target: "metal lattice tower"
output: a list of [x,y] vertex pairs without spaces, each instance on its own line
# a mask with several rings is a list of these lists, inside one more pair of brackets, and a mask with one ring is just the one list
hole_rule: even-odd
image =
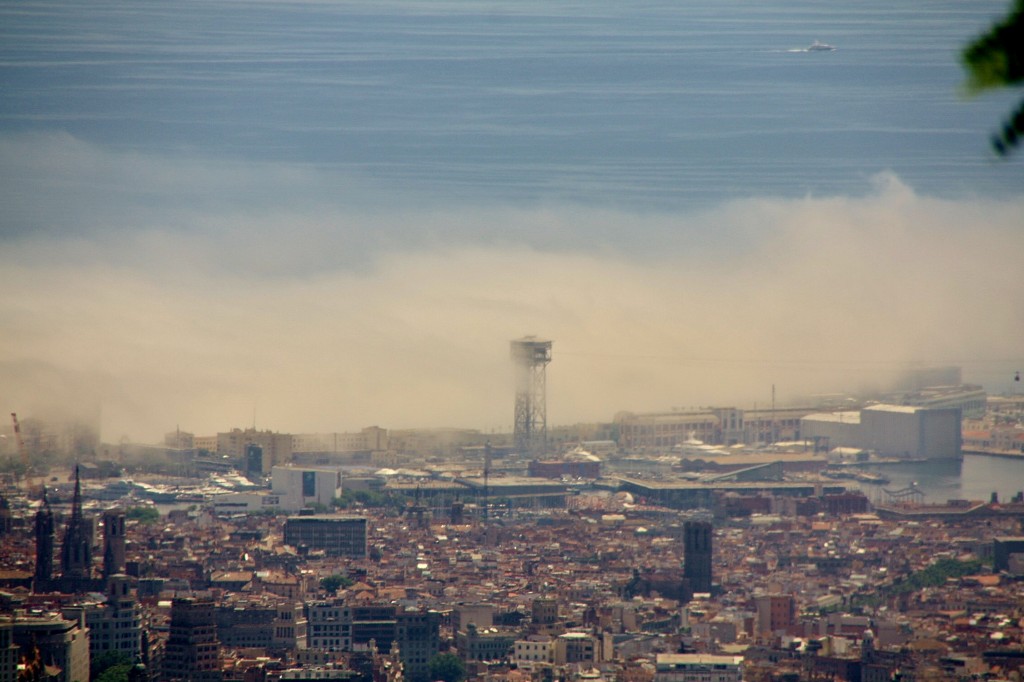
[[514,415],[514,444],[517,452],[529,455],[542,454],[546,448],[547,429],[546,408],[546,367],[551,360],[552,341],[538,339],[532,335],[511,341],[511,354],[516,376],[516,391]]

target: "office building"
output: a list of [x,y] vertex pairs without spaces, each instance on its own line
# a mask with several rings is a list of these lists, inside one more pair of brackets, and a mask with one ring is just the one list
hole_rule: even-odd
[[55,672],[47,679],[53,682],[81,682],[89,679],[90,655],[88,629],[81,618],[66,618],[60,614],[51,612],[35,613],[18,612],[3,622],[11,624],[12,641],[20,650],[20,655],[26,657],[31,665],[42,665]]
[[710,593],[712,588],[712,527],[710,523],[691,521],[684,524],[684,577],[688,582],[692,593]]
[[268,462],[264,462],[264,451],[262,447],[255,443],[250,443],[245,446],[245,453],[243,469],[246,475],[254,478],[263,476],[268,469]]
[[336,467],[296,467],[274,466],[271,471],[271,493],[278,498],[277,507],[285,511],[297,511],[307,506],[330,507],[333,500],[342,494],[342,471]]
[[322,550],[329,556],[344,556],[354,558],[365,558],[367,551],[367,517],[344,515],[321,514],[317,515],[289,517],[286,521],[284,531],[284,543],[304,551],[315,550]]

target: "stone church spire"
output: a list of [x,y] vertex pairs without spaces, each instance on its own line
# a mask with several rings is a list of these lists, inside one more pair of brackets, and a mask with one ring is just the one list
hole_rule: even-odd
[[63,541],[61,559],[62,578],[72,580],[85,580],[91,578],[92,556],[92,541],[90,529],[83,515],[79,466],[76,465],[74,494],[72,502],[71,516],[67,525]]

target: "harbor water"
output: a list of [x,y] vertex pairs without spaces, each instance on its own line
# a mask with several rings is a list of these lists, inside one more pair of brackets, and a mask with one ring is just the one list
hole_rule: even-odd
[[942,503],[952,499],[963,499],[988,501],[994,492],[1000,501],[1007,501],[1018,492],[1024,490],[1024,457],[1014,458],[967,454],[962,460],[934,461],[873,467],[867,469],[890,480],[885,485],[861,484],[861,488],[873,503],[885,500],[885,490],[897,490],[915,483],[924,494],[924,503]]

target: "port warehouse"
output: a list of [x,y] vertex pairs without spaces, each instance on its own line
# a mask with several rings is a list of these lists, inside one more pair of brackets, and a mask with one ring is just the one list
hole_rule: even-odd
[[770,495],[796,497],[809,497],[817,495],[838,495],[846,492],[847,488],[840,484],[764,481],[720,482],[711,484],[682,481],[675,482],[671,481],[666,482],[625,478],[616,478],[599,481],[596,486],[627,492],[649,503],[684,509],[709,508],[713,507],[716,494],[733,493],[744,495]]
[[[725,475],[734,478],[747,478],[751,480],[723,480],[708,482],[678,481],[656,481],[627,477],[602,478],[590,484],[596,489],[614,492],[624,491],[643,498],[651,503],[686,509],[711,506],[716,494],[732,492],[743,495],[769,494],[795,497],[840,494],[848,489],[840,483],[781,482],[777,480],[781,470],[781,463],[774,462],[766,465],[751,467]],[[485,496],[493,503],[500,501],[517,506],[563,507],[568,497],[576,494],[577,488],[564,482],[539,479],[519,478],[492,479],[485,485],[482,478],[453,481],[390,482],[383,490],[409,497],[420,497],[431,506],[456,500],[481,502]]]
[[806,416],[801,420],[803,437],[812,440],[828,449],[834,447],[851,447],[874,451],[882,457],[897,457],[919,459],[960,459],[962,455],[961,412],[960,408],[930,408],[889,405],[873,405],[857,411],[819,413]]

